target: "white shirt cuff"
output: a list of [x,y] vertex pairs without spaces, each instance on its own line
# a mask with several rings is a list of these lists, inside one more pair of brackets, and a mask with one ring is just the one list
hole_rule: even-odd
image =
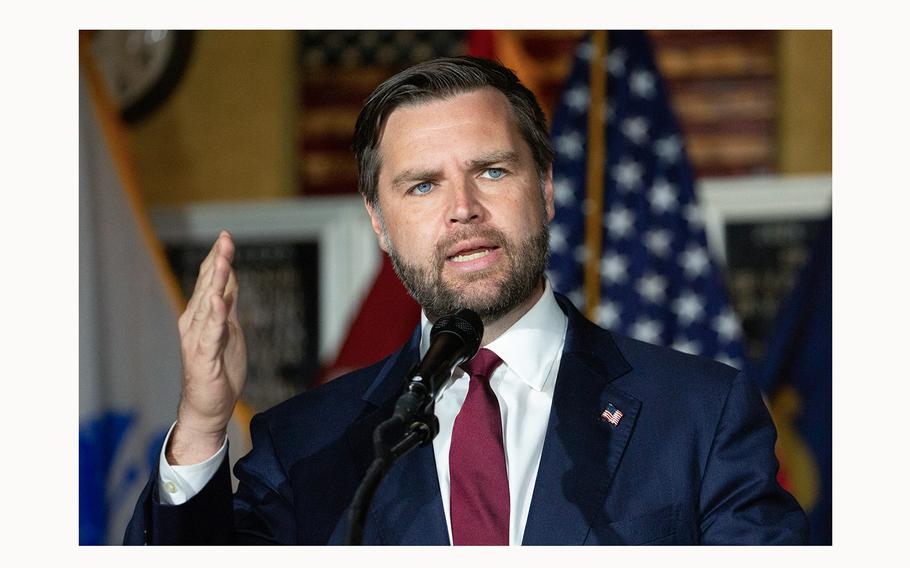
[[160,501],[164,504],[173,505],[181,505],[199,493],[212,478],[217,471],[227,450],[227,436],[221,447],[212,457],[201,463],[189,465],[169,465],[164,454],[176,421],[168,432],[161,450],[159,461],[159,478],[158,485]]

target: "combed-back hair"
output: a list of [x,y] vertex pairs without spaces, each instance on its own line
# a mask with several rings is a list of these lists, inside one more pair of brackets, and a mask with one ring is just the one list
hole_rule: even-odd
[[545,179],[553,160],[553,151],[544,114],[532,92],[523,85],[511,70],[494,61],[468,56],[449,58],[438,58],[415,65],[391,77],[378,86],[366,100],[356,122],[353,147],[358,166],[358,189],[368,203],[375,207],[379,204],[377,189],[381,159],[378,146],[381,133],[386,119],[395,108],[436,99],[442,99],[490,87],[502,92],[509,102],[515,122],[523,138],[530,148],[540,181]]

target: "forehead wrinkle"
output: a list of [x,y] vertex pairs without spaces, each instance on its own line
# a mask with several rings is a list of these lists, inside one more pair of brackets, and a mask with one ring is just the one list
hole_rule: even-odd
[[[403,119],[407,122],[410,111],[450,102],[460,97],[488,91],[502,99],[501,103],[505,105],[507,124],[507,130],[516,130],[509,133],[510,141],[505,144],[506,149],[492,150],[482,154],[476,158],[466,159],[463,163],[467,169],[478,169],[499,162],[514,164],[522,161],[522,152],[513,148],[512,134],[519,134],[519,143],[525,142],[517,131],[513,110],[504,96],[495,89],[485,87],[478,89],[471,89],[467,91],[451,93],[445,96],[409,101],[391,110],[382,120],[376,143],[376,154],[381,157],[384,153],[390,123]],[[443,172],[439,168],[417,166],[402,171],[394,176],[390,183],[390,187],[397,187],[406,182],[442,178]],[[430,133],[457,127],[463,123],[474,124],[474,114],[468,117],[450,116],[434,124],[421,125],[422,131]],[[377,167],[377,179],[381,174],[381,169]]]

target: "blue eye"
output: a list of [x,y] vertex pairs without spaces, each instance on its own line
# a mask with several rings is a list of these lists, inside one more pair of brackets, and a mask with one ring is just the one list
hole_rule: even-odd
[[431,182],[423,182],[416,185],[412,188],[412,192],[420,194],[426,194],[432,189],[433,185]]
[[496,180],[501,178],[505,175],[505,171],[500,168],[489,168],[484,171],[485,177]]

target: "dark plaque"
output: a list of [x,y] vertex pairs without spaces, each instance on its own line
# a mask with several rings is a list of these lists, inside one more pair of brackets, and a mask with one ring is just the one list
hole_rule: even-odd
[[[310,242],[283,242],[246,244],[238,241],[234,264],[240,290],[238,315],[246,340],[248,352],[248,377],[243,399],[256,411],[261,411],[307,389],[319,371],[318,348],[318,245]],[[167,252],[186,299],[192,294],[200,264],[209,251],[208,247],[194,246],[169,246]]]
[[762,360],[768,334],[780,307],[791,290],[810,250],[821,221],[813,219],[729,223],[724,227],[727,253],[727,266],[725,275],[734,308],[742,319],[747,352],[752,361]]

